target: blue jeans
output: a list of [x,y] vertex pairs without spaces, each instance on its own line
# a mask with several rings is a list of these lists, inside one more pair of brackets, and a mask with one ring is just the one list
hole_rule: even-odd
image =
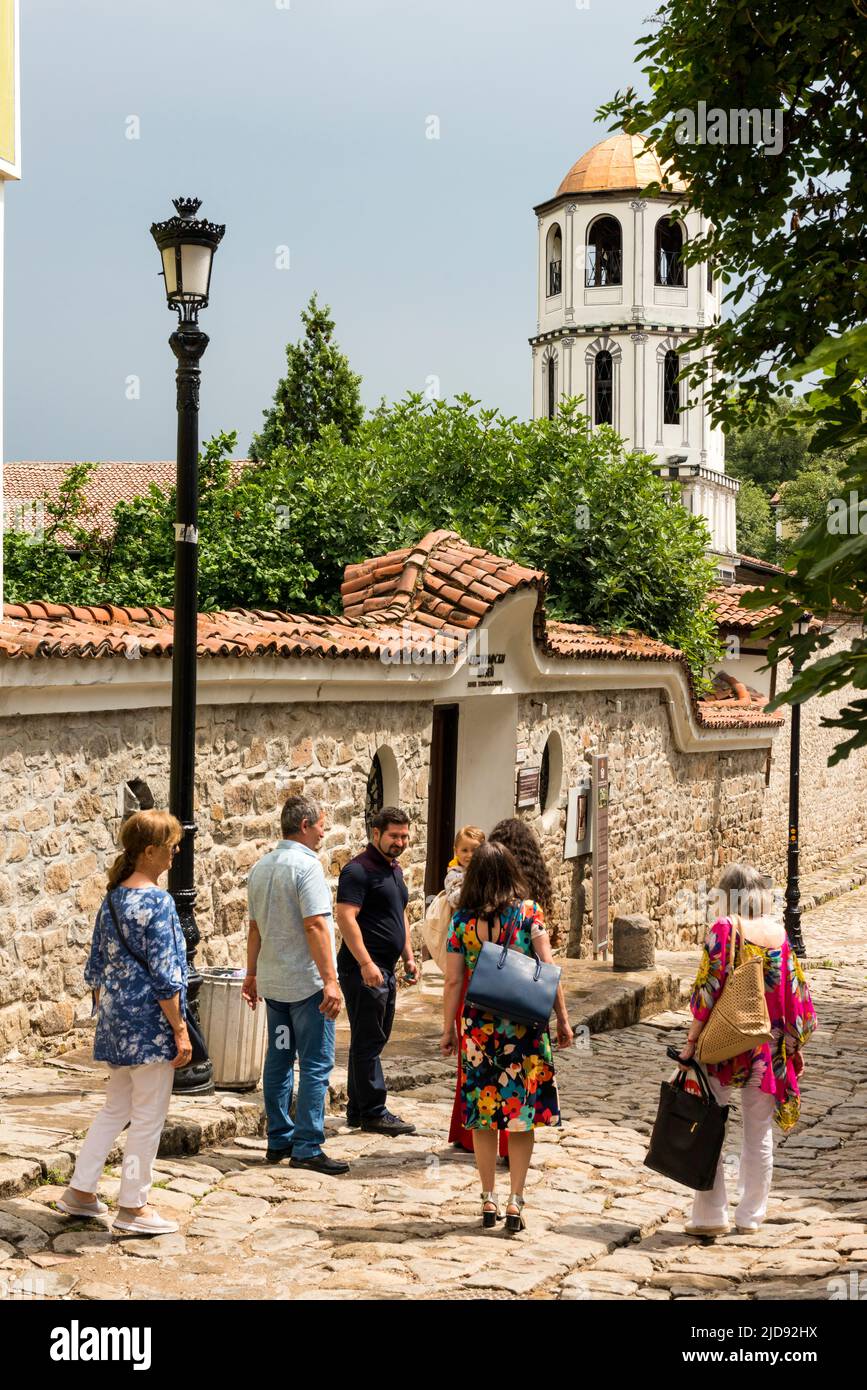
[[[263,1074],[264,1101],[267,1119],[268,1148],[278,1150],[293,1146],[293,1157],[309,1158],[319,1154],[324,1140],[324,1118],[328,1084],[335,1057],[335,1024],[318,1011],[324,995],[321,990],[306,999],[292,1003],[267,1000],[268,1045]],[[295,1123],[290,1116],[294,1085],[294,1065],[297,1056],[300,1071]]]

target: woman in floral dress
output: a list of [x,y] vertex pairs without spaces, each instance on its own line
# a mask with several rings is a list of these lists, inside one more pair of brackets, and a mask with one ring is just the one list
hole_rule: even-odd
[[187,968],[185,944],[174,900],[157,882],[169,868],[182,836],[181,822],[167,812],[150,810],[135,813],[124,822],[121,832],[122,851],[109,870],[106,896],[97,915],[85,980],[93,988],[97,1015],[93,1057],[109,1065],[105,1105],[92,1123],[79,1152],[71,1183],[56,1205],[65,1214],[78,1217],[103,1216],[108,1210],[96,1193],[106,1159],[118,1136],[128,1124],[115,1230],[146,1236],[177,1231],[177,1222],[165,1219],[147,1205],[152,1170],[172,1092],[175,1069],[191,1062],[192,1050],[185,1015]]
[[[524,1186],[532,1152],[535,1126],[560,1125],[559,1103],[548,1027],[513,1022],[464,1003],[459,1034],[455,1020],[466,972],[473,972],[484,941],[492,941],[550,962],[553,956],[540,907],[526,896],[526,886],[513,855],[501,844],[483,844],[475,851],[467,870],[458,910],[454,915],[447,945],[448,958],[444,994],[444,1026],[440,1049],[446,1057],[462,1046],[462,1117],[464,1126],[473,1132],[474,1151],[482,1186],[482,1225],[492,1227],[501,1216],[494,1192],[498,1132],[509,1130],[511,1191],[506,1213],[506,1230],[513,1232],[523,1229]],[[558,988],[555,1004],[558,1047],[570,1046],[572,1039],[562,988]]]
[[[817,1027],[816,1014],[804,973],[781,925],[771,917],[773,899],[762,876],[752,866],[735,864],[723,871],[717,890],[727,910],[709,929],[689,1005],[694,1018],[681,1059],[689,1059],[726,981],[731,931],[737,930],[735,965],[753,955],[762,959],[766,999],[773,1040],[720,1063],[705,1065],[711,1087],[721,1104],[729,1104],[736,1089],[742,1096],[743,1135],[739,1174],[741,1193],[734,1220],[739,1234],[756,1231],[765,1217],[773,1170],[773,1121],[786,1134],[797,1122],[800,1110],[799,1076],[803,1068],[801,1050]],[[685,1229],[691,1234],[710,1236],[727,1234],[730,1230],[723,1158],[721,1153],[713,1190],[695,1194],[692,1216]]]

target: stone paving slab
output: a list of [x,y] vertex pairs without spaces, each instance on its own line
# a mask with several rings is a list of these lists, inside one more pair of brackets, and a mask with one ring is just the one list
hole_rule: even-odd
[[[0,1199],[25,1191],[50,1178],[58,1182],[69,1178],[82,1137],[103,1102],[105,1069],[84,1050],[38,1063],[24,1058],[0,1063]],[[573,1023],[588,1033],[624,1025],[680,999],[680,976],[666,965],[650,971],[614,973],[605,961],[564,961],[564,983]],[[427,961],[421,987],[400,991],[398,1012],[385,1068],[392,1094],[429,1085],[437,1087],[453,1075],[453,1064],[440,1058],[438,1044],[441,1028],[442,975]],[[173,1097],[161,1143],[160,1156],[195,1154],[231,1139],[249,1139],[264,1132],[261,1092],[236,1093],[221,1091],[210,1097]],[[333,1111],[342,1111],[347,1100],[345,1067],[334,1067],[328,1100]],[[338,1057],[348,1049],[348,1025],[344,1014],[338,1025]],[[117,1160],[123,1148],[119,1142],[109,1159]]]
[[[71,1222],[51,1207],[63,1188],[40,1164],[41,1181],[27,1193],[0,1195],[0,1296],[60,1299],[343,1299],[732,1300],[823,1299],[859,1296],[867,1289],[867,1059],[862,1044],[864,962],[867,958],[867,888],[805,914],[804,928],[820,1025],[806,1052],[803,1119],[788,1137],[775,1132],[775,1178],[767,1221],[757,1233],[705,1241],[683,1233],[692,1194],[643,1166],[660,1080],[672,1073],[664,1046],[682,1041],[689,1015],[673,1006],[614,1032],[598,1033],[557,1059],[564,1126],[539,1133],[527,1189],[527,1230],[515,1238],[481,1228],[474,1161],[445,1142],[453,1092],[452,1063],[398,1057],[399,1067],[426,1080],[401,1092],[398,1109],[418,1126],[418,1135],[392,1139],[348,1130],[338,1115],[329,1116],[327,1150],[352,1164],[346,1180],[265,1163],[265,1141],[257,1133],[221,1135],[222,1102],[205,1103],[217,1112],[215,1138],[205,1153],[161,1156],[152,1199],[179,1221],[179,1234],[147,1240],[113,1236],[110,1219]],[[93,1081],[86,1071],[70,1072],[79,1095],[57,1094],[52,1069],[41,1068],[38,1086],[53,1099],[43,1112],[20,1092],[19,1145],[44,1155],[59,1151],[73,1132],[58,1120],[77,1112],[84,1128],[81,1094],[92,1095]],[[734,1161],[741,1119],[735,1104],[725,1149]],[[103,1190],[110,1205],[116,1200],[118,1168],[111,1166]],[[508,1174],[498,1171],[501,1197],[507,1196]],[[59,1146],[47,1147],[50,1130]]]

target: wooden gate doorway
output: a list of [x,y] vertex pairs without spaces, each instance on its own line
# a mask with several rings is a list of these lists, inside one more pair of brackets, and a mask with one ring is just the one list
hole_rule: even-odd
[[430,772],[428,794],[428,820],[425,889],[426,901],[442,889],[448,863],[452,856],[455,831],[455,803],[456,799],[459,707],[455,705],[434,706],[430,762]]

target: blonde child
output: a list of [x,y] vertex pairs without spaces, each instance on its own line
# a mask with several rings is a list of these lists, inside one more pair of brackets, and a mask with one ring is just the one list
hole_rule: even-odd
[[445,877],[444,890],[447,899],[453,911],[457,910],[466,870],[474,852],[485,840],[485,834],[480,828],[472,825],[466,825],[459,830],[454,841],[454,857],[450,860]]

